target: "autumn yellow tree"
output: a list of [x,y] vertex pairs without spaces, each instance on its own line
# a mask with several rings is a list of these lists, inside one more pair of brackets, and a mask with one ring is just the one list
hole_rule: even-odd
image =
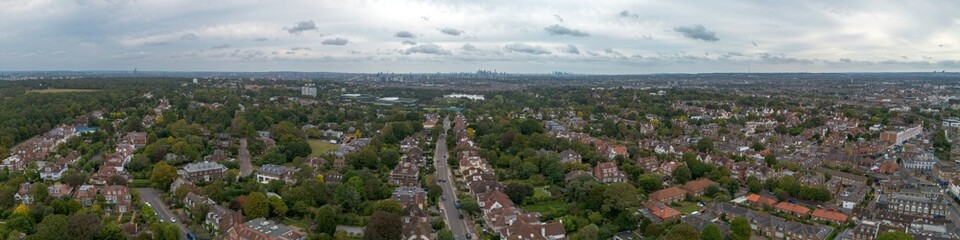
[[26,205],[21,203],[14,209],[13,215],[17,216],[20,215],[29,215],[30,213],[30,209]]

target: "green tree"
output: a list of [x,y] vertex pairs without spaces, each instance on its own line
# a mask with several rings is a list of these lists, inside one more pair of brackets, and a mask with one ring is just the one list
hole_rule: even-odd
[[690,170],[687,166],[683,165],[685,166],[680,166],[673,170],[672,174],[676,182],[682,184],[686,183],[686,182],[691,180],[692,176],[692,174]]
[[447,229],[443,229],[437,232],[438,238],[438,240],[453,240],[455,239],[451,230]]
[[659,190],[663,188],[663,183],[662,179],[658,176],[654,174],[646,174],[641,176],[638,180],[638,185],[647,193],[651,193]]
[[317,227],[317,231],[324,233],[331,234],[335,234],[336,230],[337,221],[336,220],[340,212],[338,207],[330,204],[328,204],[321,207],[316,211],[315,220]]
[[396,240],[402,233],[402,225],[401,217],[396,214],[379,211],[372,214],[368,219],[368,223],[364,230],[363,239],[366,240]]
[[155,164],[153,169],[151,173],[150,180],[154,188],[162,189],[165,190],[169,189],[171,183],[179,176],[175,168],[169,165],[164,162],[160,162]]
[[254,219],[264,217],[268,217],[270,213],[270,203],[266,196],[262,193],[258,192],[252,192],[246,196],[243,202],[242,207],[244,214],[250,219]]
[[774,154],[770,153],[771,154],[767,154],[764,158],[764,160],[768,167],[771,167],[775,166],[778,162],[776,157]]
[[578,240],[588,240],[599,239],[599,227],[595,224],[590,224],[580,229],[579,229],[577,233],[576,238]]
[[75,214],[68,217],[69,235],[75,239],[82,240],[91,239],[99,239],[102,231],[101,220],[96,214]]
[[269,196],[269,200],[271,211],[274,216],[282,217],[286,215],[288,208],[285,202],[280,198],[275,196],[271,196],[270,198]]
[[910,240],[914,239],[913,237],[901,231],[894,231],[892,232],[886,232],[880,233],[876,239],[879,240]]
[[523,204],[526,198],[533,195],[533,188],[530,184],[516,183],[508,183],[505,187],[504,192],[509,196],[510,200],[517,204]]
[[667,239],[674,240],[700,240],[700,233],[691,225],[687,223],[681,223],[681,224],[673,226],[670,230],[667,235]]
[[459,199],[460,203],[460,208],[468,212],[472,213],[476,213],[480,212],[480,207],[476,200],[472,198],[466,198],[464,199]]
[[42,221],[38,224],[37,229],[36,239],[65,239],[70,237],[69,230],[70,226],[69,224],[68,217],[64,215],[54,214],[56,215],[48,215],[44,217]]
[[750,225],[746,219],[742,217],[735,217],[731,222],[731,231],[730,238],[733,240],[746,240],[750,239],[751,235],[751,229]]
[[625,183],[612,183],[607,186],[604,193],[603,192],[604,200],[603,204],[601,207],[602,211],[606,213],[618,213],[630,207],[636,206],[638,199],[636,188],[629,184]]
[[700,236],[700,240],[724,240],[724,238],[721,231],[718,226],[717,226],[713,224],[708,224],[704,229],[702,232]]
[[750,176],[749,178],[748,176],[747,183],[748,189],[750,193],[758,193],[762,191],[763,189],[763,183],[760,182],[758,178],[754,176]]

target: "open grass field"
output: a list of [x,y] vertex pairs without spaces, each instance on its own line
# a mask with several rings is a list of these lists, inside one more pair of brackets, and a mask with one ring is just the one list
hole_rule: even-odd
[[336,150],[340,145],[330,143],[326,141],[320,140],[316,140],[312,139],[307,141],[311,148],[312,152],[309,156],[321,156],[329,152]]
[[30,90],[26,92],[31,93],[77,93],[92,92],[96,92],[100,90],[90,89],[44,89],[42,90]]

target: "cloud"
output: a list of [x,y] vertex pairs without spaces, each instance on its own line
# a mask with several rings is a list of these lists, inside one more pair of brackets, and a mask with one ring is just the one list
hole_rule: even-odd
[[228,44],[222,44],[224,45],[219,45],[211,47],[211,49],[225,49],[230,47],[230,45]]
[[551,54],[551,52],[542,47],[523,43],[513,43],[504,46],[504,50],[509,52],[529,54],[536,55]]
[[403,54],[412,54],[417,53],[421,54],[442,55],[451,55],[451,52],[442,48],[441,46],[430,43],[426,43],[428,44],[423,44],[416,46],[408,48]]
[[637,14],[629,12],[630,11],[624,10],[618,13],[619,18],[620,17],[627,18],[639,18],[639,16]]
[[438,30],[444,34],[454,36],[458,36],[464,33],[464,31],[462,30],[446,27]]
[[338,38],[326,39],[322,41],[321,40],[321,44],[326,45],[334,45],[341,46],[345,45],[349,43],[349,40],[344,38],[336,37]]
[[186,33],[180,36],[180,38],[181,41],[187,41],[199,39],[198,38],[194,33]]
[[417,45],[417,42],[410,40],[403,40],[401,43],[401,44],[406,45]]
[[580,54],[580,53],[579,49],[575,46],[570,44],[567,45],[563,47],[560,47],[560,51],[565,53],[574,54]]
[[554,24],[543,29],[551,35],[568,35],[572,36],[581,37],[589,36],[590,35],[586,32],[580,30],[572,29],[558,25],[559,24]]
[[401,38],[416,38],[416,36],[412,33],[408,31],[399,31],[394,34],[394,37]]
[[268,38],[266,38],[260,37],[262,38],[257,38],[253,39],[253,41],[260,42],[268,41]]
[[299,34],[302,32],[309,30],[316,30],[318,29],[316,25],[313,20],[309,20],[305,21],[302,21],[298,22],[292,27],[286,28],[285,26],[284,30],[288,31],[291,34]]
[[478,51],[478,48],[473,45],[469,44],[465,44],[460,48],[466,51],[472,51],[470,52]]
[[311,48],[307,47],[294,47],[290,49],[290,51],[294,51],[307,50],[311,50]]
[[678,32],[683,34],[683,36],[691,39],[697,40],[701,40],[709,42],[715,42],[720,40],[716,35],[716,33],[712,31],[708,31],[703,25],[695,25],[690,27],[682,26],[674,28],[674,31]]
[[553,15],[555,19],[556,20],[560,22],[564,22],[564,19],[560,16],[556,14]]

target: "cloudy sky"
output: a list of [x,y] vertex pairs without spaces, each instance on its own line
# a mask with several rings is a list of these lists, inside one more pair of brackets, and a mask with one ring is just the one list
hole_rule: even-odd
[[0,0],[0,71],[33,70],[97,70],[248,71],[423,72],[456,72],[482,69],[521,73],[564,71],[578,73],[751,72],[785,72],[907,71],[960,70],[960,1],[820,1],[621,1],[547,0],[431,1],[203,0]]

